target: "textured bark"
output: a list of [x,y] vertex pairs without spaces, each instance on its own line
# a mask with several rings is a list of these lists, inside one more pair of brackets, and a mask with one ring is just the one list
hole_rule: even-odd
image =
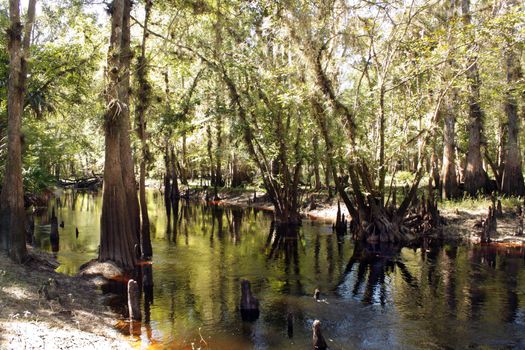
[[132,279],[128,281],[128,294],[127,292],[128,300],[128,306],[129,316],[130,320],[136,321],[140,321],[142,318],[140,304],[140,291],[138,283]]
[[151,0],[147,0],[145,6],[145,18],[143,28],[143,36],[141,48],[141,54],[138,60],[137,72],[138,90],[138,101],[136,109],[137,119],[137,133],[141,142],[141,154],[139,184],[139,196],[141,215],[141,234],[140,239],[142,256],[148,258],[152,256],[152,250],[150,234],[150,224],[147,206],[145,185],[146,173],[146,163],[149,157],[146,124],[146,113],[149,107],[150,101],[150,91],[151,87],[148,81],[148,72],[147,67],[146,48],[148,33],[148,24],[152,2]]
[[216,119],[216,137],[215,160],[215,168],[214,181],[215,179],[214,185],[214,199],[218,201],[218,187],[224,187],[224,181],[222,171],[222,160],[223,144],[222,129],[223,119],[221,114],[219,113]]
[[127,202],[127,207],[130,219],[130,228],[136,238],[137,243],[140,241],[140,212],[137,194],[137,186],[134,169],[134,162],[132,154],[130,138],[131,127],[130,118],[130,74],[131,58],[132,54],[130,48],[130,22],[131,0],[124,0],[121,53],[121,80],[119,86],[119,97],[122,105],[121,120],[120,143],[120,148],[122,168],[122,174],[124,183]]
[[172,182],[171,193],[171,202],[179,200],[180,196],[180,193],[178,185],[178,176],[176,166],[177,162],[176,160],[175,151],[173,146],[172,145],[170,150],[171,156],[171,178]]
[[385,101],[385,91],[384,80],[381,78],[379,102],[379,165],[378,175],[379,179],[379,184],[378,188],[380,203],[382,207],[384,205],[385,189],[386,168],[385,159],[385,109],[384,105]]
[[455,112],[451,105],[451,101],[448,101],[446,108],[444,117],[443,146],[442,180],[442,197],[446,199],[456,198],[460,195],[458,186],[456,170],[455,151],[455,125],[456,121]]
[[314,137],[313,142],[313,150],[314,154],[313,159],[313,164],[315,180],[315,190],[318,191],[320,190],[322,186],[320,174],[319,157],[319,139],[317,135],[317,133]]
[[[469,95],[468,99],[469,107],[469,124],[468,128],[469,138],[468,149],[466,159],[466,165],[464,173],[464,183],[465,191],[473,196],[481,192],[487,191],[489,184],[489,179],[487,173],[483,167],[481,151],[483,118],[484,113],[480,105],[480,91],[481,83],[478,68],[476,61],[477,57],[470,57],[468,63],[470,67],[467,71],[467,76],[469,87]],[[465,25],[471,25],[470,14],[470,0],[462,0],[462,12]]]
[[168,227],[170,227],[171,212],[171,170],[170,163],[169,146],[167,137],[165,141],[164,160],[165,165],[164,188],[164,201],[166,212],[167,217]]
[[231,187],[237,187],[241,186],[242,182],[241,175],[239,171],[239,161],[235,150],[236,149],[232,150],[231,163]]
[[521,159],[521,155],[518,143],[520,128],[520,122],[518,116],[518,105],[516,97],[516,85],[523,77],[521,69],[521,63],[517,54],[512,47],[505,51],[505,62],[507,81],[509,88],[506,94],[504,108],[507,119],[508,133],[505,157],[505,164],[502,177],[501,190],[504,194],[510,195],[523,196],[525,193],[525,187],[522,169]]
[[186,130],[182,131],[182,156],[180,170],[180,177],[181,183],[187,186],[188,184],[188,175],[189,173],[187,155],[187,139]]
[[30,37],[35,15],[36,0],[29,0],[27,20],[22,40],[22,25],[20,21],[20,4],[18,0],[9,0],[9,12],[10,26],[8,33],[9,67],[8,94],[7,158],[3,184],[0,196],[0,249],[6,250],[11,258],[17,262],[22,262],[27,255],[25,231],[25,218],[22,175],[22,152],[21,131],[22,117],[27,75],[27,62],[29,54]]
[[110,45],[108,53],[108,85],[106,89],[107,107],[105,118],[105,144],[104,182],[103,201],[101,219],[101,233],[99,259],[101,261],[111,260],[126,269],[132,270],[136,262],[134,247],[137,242],[135,234],[132,229],[128,208],[129,204],[127,200],[123,178],[121,158],[121,147],[122,113],[123,109],[119,91],[120,74],[122,74],[121,59],[122,30],[124,13],[124,0],[114,0],[113,5]]
[[214,186],[215,184],[215,174],[213,156],[213,146],[212,135],[211,126],[207,125],[206,131],[207,137],[207,150],[209,165],[209,167],[210,185]]
[[125,194],[120,163],[120,149],[119,145],[120,127],[113,121],[106,121],[106,143],[105,160],[103,201],[101,219],[101,233],[99,261],[112,260],[123,268],[132,270],[136,262],[134,251],[136,240],[131,228],[127,207],[127,200]]

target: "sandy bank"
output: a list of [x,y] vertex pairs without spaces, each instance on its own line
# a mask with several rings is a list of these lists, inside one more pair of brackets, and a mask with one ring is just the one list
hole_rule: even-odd
[[117,316],[109,311],[102,304],[101,297],[92,283],[82,278],[63,275],[54,271],[52,258],[47,254],[30,251],[35,258],[23,265],[14,264],[5,254],[0,254],[0,349],[132,349],[124,337],[114,328]]

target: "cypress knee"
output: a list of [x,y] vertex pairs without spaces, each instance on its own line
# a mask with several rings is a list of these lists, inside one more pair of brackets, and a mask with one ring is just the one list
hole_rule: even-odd
[[141,321],[141,317],[140,300],[139,301],[140,294],[139,287],[137,282],[132,279],[128,281],[128,304],[129,316],[131,320]]
[[319,320],[315,320],[313,323],[312,329],[313,333],[313,349],[316,350],[325,350],[327,349],[327,345],[321,331],[321,324]]

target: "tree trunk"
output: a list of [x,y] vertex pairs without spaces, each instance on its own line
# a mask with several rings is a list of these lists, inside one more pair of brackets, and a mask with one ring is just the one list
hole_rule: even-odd
[[518,142],[520,127],[520,122],[518,116],[518,104],[515,96],[516,92],[516,85],[523,77],[521,69],[521,63],[519,57],[513,48],[508,48],[505,53],[505,61],[508,90],[506,93],[504,108],[507,116],[508,134],[506,147],[505,162],[502,179],[501,190],[504,194],[509,195],[523,196],[525,193],[525,187],[521,163],[521,155]]
[[214,200],[219,200],[218,193],[218,187],[223,187],[224,183],[222,171],[222,154],[223,150],[222,127],[223,119],[221,113],[219,112],[216,123],[217,137],[216,141],[215,162],[216,162],[215,169],[215,174],[214,179],[215,177],[214,192]]
[[232,168],[231,175],[231,187],[235,188],[241,186],[242,182],[239,170],[239,161],[235,149],[233,149],[232,151],[231,170]]
[[[478,68],[475,57],[470,57],[468,63],[470,67],[467,71],[467,77],[469,85],[469,124],[468,128],[469,132],[469,140],[466,161],[466,165],[464,173],[464,184],[466,192],[473,196],[477,195],[480,192],[485,192],[489,186],[489,179],[487,174],[483,167],[481,152],[483,117],[483,111],[480,105],[480,89],[481,83],[479,75]],[[470,0],[462,0],[462,11],[465,25],[471,25],[470,14]]]
[[386,169],[385,158],[385,109],[384,105],[385,97],[385,90],[384,81],[385,80],[381,79],[380,95],[379,100],[379,142],[379,172],[378,170],[379,184],[378,189],[380,202],[381,206],[384,206],[385,188]]
[[29,54],[30,37],[35,15],[36,0],[29,0],[27,22],[25,27],[24,38],[22,43],[22,26],[20,20],[20,4],[18,0],[9,0],[9,9],[10,27],[8,31],[9,68],[8,93],[7,159],[2,190],[0,196],[0,249],[6,250],[11,258],[17,262],[22,262],[27,255],[25,225],[24,194],[22,176],[22,153],[21,128],[27,73],[27,65]]
[[211,127],[209,124],[206,129],[207,139],[207,150],[209,161],[209,167],[210,185],[215,186],[215,175],[213,157],[213,151],[212,153],[213,147],[212,134]]
[[145,16],[141,49],[141,54],[138,60],[137,70],[138,92],[138,101],[136,109],[137,119],[138,124],[137,133],[141,142],[141,154],[139,184],[139,195],[141,214],[141,251],[143,257],[148,258],[152,256],[152,251],[150,233],[150,224],[147,206],[145,185],[146,173],[146,163],[149,157],[149,153],[147,139],[146,122],[145,118],[150,102],[150,91],[151,87],[147,79],[148,71],[146,53],[146,45],[148,34],[148,22],[152,5],[152,0],[147,0],[145,6]]
[[168,227],[170,226],[171,210],[171,169],[170,164],[169,145],[167,137],[165,141],[164,160],[165,165],[164,188],[164,201],[166,212],[167,218],[167,222]]
[[180,173],[181,183],[187,186],[188,184],[188,172],[189,174],[187,155],[187,137],[185,129],[182,133],[182,153],[181,166]]
[[119,87],[120,77],[122,73],[121,56],[122,31],[124,12],[124,0],[114,0],[113,5],[110,46],[108,53],[108,85],[106,90],[107,106],[105,117],[105,137],[106,141],[105,150],[104,179],[104,187],[101,220],[101,231],[99,261],[111,260],[126,269],[132,270],[136,264],[136,260],[134,248],[137,241],[131,225],[128,208],[129,204],[126,195],[122,172],[120,134],[123,129],[122,113],[123,107],[119,97]]
[[328,198],[332,198],[333,196],[332,190],[330,186],[330,175],[331,171],[329,162],[327,160],[324,165],[325,175],[325,183],[328,193]]
[[171,196],[171,201],[178,201],[180,197],[180,193],[178,185],[178,176],[176,166],[177,162],[175,154],[175,151],[173,146],[171,146],[171,151],[170,149],[171,157],[171,177],[172,181]]
[[314,155],[313,160],[313,164],[315,180],[315,190],[318,191],[320,190],[322,185],[320,176],[319,159],[319,139],[317,135],[317,133],[314,137],[313,142],[313,151]]
[[140,239],[140,216],[139,205],[137,195],[137,187],[134,170],[134,164],[131,147],[130,140],[131,123],[130,122],[130,99],[129,95],[130,87],[130,66],[131,61],[130,38],[130,22],[131,0],[124,0],[124,7],[122,23],[121,64],[121,80],[119,84],[119,98],[121,102],[122,109],[121,114],[120,148],[123,180],[130,220],[130,229],[135,236],[138,243]]
[[502,180],[505,161],[505,152],[507,140],[507,127],[504,123],[500,123],[498,134],[498,138],[497,161],[497,171],[495,171],[496,175],[495,174],[498,187],[501,191]]
[[455,123],[456,121],[455,112],[451,105],[450,99],[447,104],[444,117],[443,146],[442,182],[442,195],[443,199],[451,199],[459,197],[459,191],[456,172],[455,149]]

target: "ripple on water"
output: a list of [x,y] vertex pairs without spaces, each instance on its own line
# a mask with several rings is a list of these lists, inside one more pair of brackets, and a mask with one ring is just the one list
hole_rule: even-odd
[[[305,349],[311,346],[311,326],[315,319],[320,319],[325,337],[332,349],[370,349],[525,348],[523,327],[525,318],[525,268],[522,247],[451,246],[431,247],[427,250],[399,249],[392,247],[356,247],[348,236],[341,239],[332,234],[330,226],[315,222],[304,224],[299,231],[280,236],[270,232],[271,217],[266,213],[250,209],[246,210],[180,203],[176,223],[168,227],[162,197],[149,192],[148,198],[154,250],[153,265],[153,304],[149,306],[150,324],[143,322],[140,326],[140,339],[143,344],[159,344],[176,349],[191,349],[191,345],[216,349]],[[52,199],[49,211],[35,218],[35,246],[50,251],[48,219],[51,207],[55,205],[58,219],[66,224],[60,230],[60,248],[57,254],[61,272],[75,274],[82,263],[97,256],[99,236],[100,195],[66,192],[62,193],[61,206]],[[250,279],[254,295],[260,299],[261,316],[254,323],[242,322],[238,308],[241,279]],[[288,338],[287,313],[293,313],[293,338]],[[323,302],[316,302],[312,296],[316,288],[320,289]],[[78,226],[79,238],[74,235]]]

